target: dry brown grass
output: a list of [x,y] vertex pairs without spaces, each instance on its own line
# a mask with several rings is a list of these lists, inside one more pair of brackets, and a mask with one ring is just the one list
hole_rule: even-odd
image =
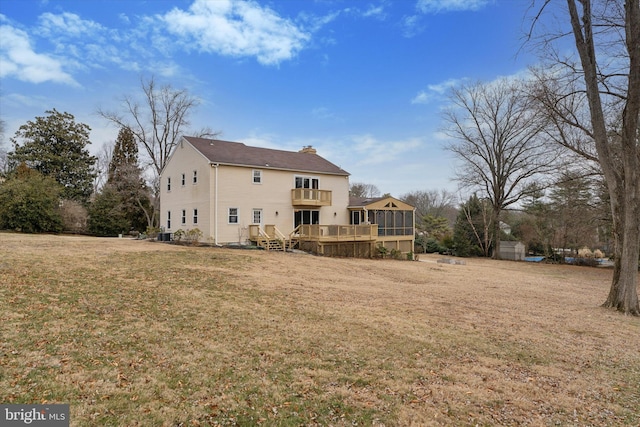
[[173,246],[161,243],[116,239],[0,234],[0,403],[70,403],[72,425],[572,425],[640,425],[640,319],[626,317],[599,307],[607,295],[611,270],[472,259],[465,265],[438,264],[435,257],[421,257],[422,262],[324,258],[307,255]]

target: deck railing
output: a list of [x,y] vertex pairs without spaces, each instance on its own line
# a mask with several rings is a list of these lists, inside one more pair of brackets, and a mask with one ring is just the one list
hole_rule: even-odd
[[374,224],[360,225],[323,225],[316,224],[312,225],[299,225],[298,239],[305,240],[325,242],[352,241],[367,241],[376,240],[378,235],[378,225]]
[[297,206],[331,206],[332,202],[332,191],[328,190],[325,190],[302,188],[291,189],[292,201],[292,205]]

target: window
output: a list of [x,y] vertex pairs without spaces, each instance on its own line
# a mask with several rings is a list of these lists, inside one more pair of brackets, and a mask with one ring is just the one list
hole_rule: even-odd
[[198,222],[198,211],[197,209],[193,209],[193,224],[197,224]]
[[196,184],[197,182],[197,170],[194,170],[193,173],[193,184]]
[[320,179],[316,178],[301,176],[296,176],[295,179],[295,188],[319,189],[319,180]]
[[167,214],[167,229],[171,229],[171,211],[168,211]]
[[186,177],[184,173],[182,173],[181,178],[181,185],[184,186],[185,186],[186,181]]
[[167,177],[167,190],[168,192],[171,191],[171,177]]
[[262,222],[262,209],[253,209],[252,218],[252,223],[255,224],[261,224]]
[[308,225],[309,224],[319,224],[319,216],[320,210],[296,210],[294,213],[294,228],[302,224]]
[[253,183],[256,184],[261,184],[262,181],[261,178],[262,177],[261,170],[253,170]]
[[237,224],[238,222],[238,208],[229,208],[228,211],[228,223],[231,224]]
[[186,210],[184,209],[182,211],[181,222],[184,226],[186,223]]

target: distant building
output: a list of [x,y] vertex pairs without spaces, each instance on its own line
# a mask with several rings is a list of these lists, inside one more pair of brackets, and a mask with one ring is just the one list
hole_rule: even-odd
[[505,260],[509,260],[524,261],[525,257],[525,245],[518,241],[500,241],[500,258]]

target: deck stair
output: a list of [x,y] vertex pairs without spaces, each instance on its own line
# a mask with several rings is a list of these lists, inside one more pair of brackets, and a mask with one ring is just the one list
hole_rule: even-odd
[[274,225],[266,225],[264,229],[257,225],[252,225],[250,229],[250,240],[254,241],[259,246],[268,251],[286,251],[289,241]]

